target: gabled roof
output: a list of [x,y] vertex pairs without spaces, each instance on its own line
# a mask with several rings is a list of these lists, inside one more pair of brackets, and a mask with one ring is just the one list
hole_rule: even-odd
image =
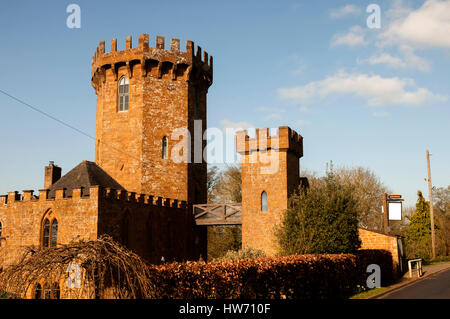
[[110,188],[120,190],[126,190],[107,173],[94,162],[87,161],[83,161],[53,184],[49,187],[49,198],[55,198],[55,191],[59,189],[66,189],[65,196],[72,196],[72,190],[75,188],[83,187],[83,195],[88,195],[90,186],[98,186],[106,188]]

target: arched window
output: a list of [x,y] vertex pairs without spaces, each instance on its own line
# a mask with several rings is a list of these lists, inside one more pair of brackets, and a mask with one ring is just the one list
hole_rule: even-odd
[[162,159],[167,159],[168,155],[168,140],[166,136],[164,136],[162,140]]
[[268,205],[267,194],[264,190],[261,195],[261,211],[267,211],[268,209]]
[[58,283],[54,283],[52,287],[52,299],[60,299],[60,288]]
[[124,111],[128,111],[129,97],[129,81],[127,77],[121,77],[119,82],[118,95],[118,100],[119,102],[118,107],[118,111],[120,112]]
[[47,283],[45,284],[44,285],[44,299],[51,299],[52,295],[52,293],[50,285]]
[[56,219],[55,218],[52,222],[51,227],[51,240],[50,247],[56,247],[57,243],[57,239],[58,223]]
[[49,247],[50,229],[50,221],[47,219],[46,218],[44,223],[43,230],[43,241],[42,243],[43,247]]
[[38,283],[35,288],[35,294],[34,298],[37,299],[41,299],[42,297],[42,288],[40,284]]
[[57,241],[58,223],[56,219],[54,219],[50,222],[51,221],[47,218],[46,218],[43,225],[42,234],[42,246],[47,248],[50,247],[56,247],[57,243]]

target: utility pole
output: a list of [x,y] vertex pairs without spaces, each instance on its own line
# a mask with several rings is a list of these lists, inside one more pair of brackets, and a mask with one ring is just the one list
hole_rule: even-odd
[[430,155],[429,150],[426,150],[427,161],[428,175],[429,198],[430,206],[430,211],[431,227],[432,247],[432,252],[433,260],[436,256],[435,245],[435,235],[434,214],[433,206],[432,191],[431,171],[430,164]]
[[383,193],[382,198],[383,212],[384,228],[384,232],[387,236],[389,232],[389,216],[387,200],[387,194],[385,193]]

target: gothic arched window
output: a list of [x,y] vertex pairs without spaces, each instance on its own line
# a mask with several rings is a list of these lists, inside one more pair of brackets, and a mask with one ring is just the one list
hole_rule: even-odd
[[52,222],[51,227],[51,239],[50,246],[52,247],[56,247],[57,241],[57,239],[58,223],[56,219],[55,218]]
[[60,299],[60,288],[58,283],[54,283],[52,287],[52,299]]
[[127,77],[121,77],[119,81],[118,96],[118,102],[119,100],[118,107],[118,111],[120,112],[124,111],[128,111],[129,99],[129,81]]
[[49,247],[50,229],[50,221],[47,219],[46,218],[44,223],[43,230],[43,237],[42,246],[45,247]]
[[45,283],[44,286],[44,299],[51,299],[52,297],[52,293],[51,286],[47,283]]
[[162,159],[167,159],[168,155],[168,140],[166,136],[164,136],[162,140]]
[[41,299],[42,297],[42,288],[40,284],[38,283],[35,288],[35,294],[34,298],[37,299]]
[[56,219],[54,219],[50,222],[51,221],[47,218],[46,218],[43,224],[42,233],[42,246],[45,247],[56,247],[57,243],[57,241],[58,223]]
[[268,209],[268,203],[267,194],[264,190],[261,195],[261,211],[267,211]]

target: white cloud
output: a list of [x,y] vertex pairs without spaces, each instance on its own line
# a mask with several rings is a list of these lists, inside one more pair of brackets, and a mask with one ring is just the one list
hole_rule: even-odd
[[264,120],[266,122],[267,122],[273,121],[280,120],[284,117],[280,116],[282,115],[278,113],[271,113],[265,117]]
[[364,30],[359,26],[354,26],[350,28],[349,32],[348,32],[344,34],[335,34],[332,39],[331,44],[332,48],[333,47],[341,45],[345,45],[350,47],[354,47],[367,45],[367,41],[365,39]]
[[242,129],[254,128],[255,126],[252,124],[247,122],[241,121],[243,122],[234,122],[227,120],[221,120],[220,123],[223,128]]
[[399,49],[403,57],[394,56],[387,53],[383,53],[369,57],[368,59],[358,60],[358,63],[366,63],[371,65],[375,65],[384,64],[392,68],[397,69],[416,69],[420,71],[427,72],[431,70],[431,65],[429,61],[416,55],[414,51],[411,47],[405,46],[401,46]]
[[281,98],[288,100],[304,102],[314,97],[324,98],[332,94],[348,94],[357,96],[366,100],[368,104],[372,106],[387,105],[420,105],[427,101],[437,100],[438,101],[445,101],[446,97],[435,94],[424,88],[419,88],[415,86],[414,80],[410,79],[403,79],[395,77],[391,78],[384,78],[378,75],[372,75],[353,73],[352,74],[341,71],[320,81],[311,82],[305,85],[292,88],[282,88],[278,89],[278,93]]
[[393,68],[405,68],[408,66],[407,65],[401,58],[392,56],[392,55],[385,53],[383,53],[378,55],[374,55],[365,60],[359,61],[361,63],[367,63],[371,65],[384,64],[385,64]]
[[439,0],[427,0],[418,10],[404,10],[402,15],[397,7],[397,16],[391,22],[385,32],[380,35],[383,42],[382,44],[397,44],[402,43],[416,47],[425,47],[450,48],[450,0],[445,1]]
[[345,6],[335,9],[333,9],[330,13],[330,17],[334,19],[342,18],[349,15],[357,15],[361,13],[361,9],[359,7],[352,5],[345,5]]

